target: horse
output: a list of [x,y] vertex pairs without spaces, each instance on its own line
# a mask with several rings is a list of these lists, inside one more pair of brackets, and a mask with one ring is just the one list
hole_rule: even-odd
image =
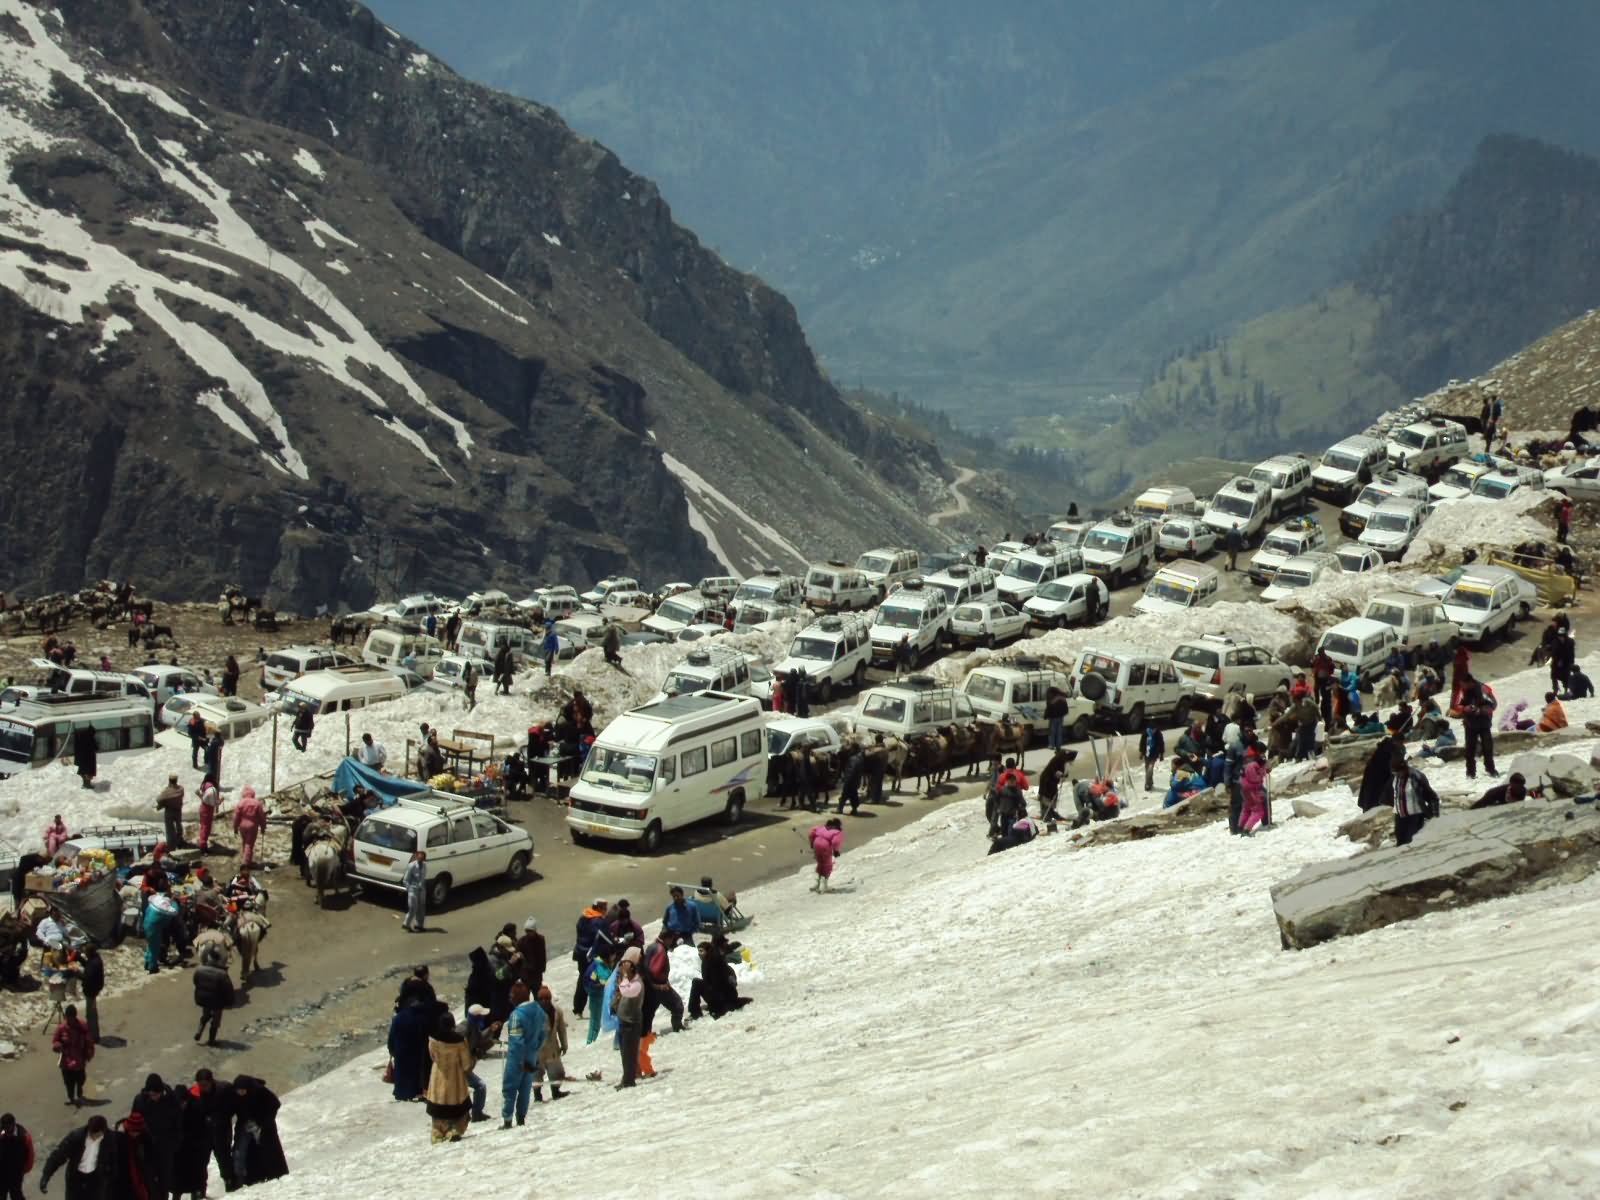
[[326,889],[339,887],[343,865],[343,852],[349,836],[349,830],[342,825],[337,827],[315,826],[308,833],[308,843],[306,849],[308,884],[316,888],[316,904],[319,909],[323,908]]
[[201,931],[194,939],[194,947],[201,963],[218,966],[226,970],[230,965],[233,943],[228,934],[218,927],[210,927]]
[[257,964],[259,946],[271,924],[262,912],[254,908],[242,908],[235,914],[232,924],[233,940],[240,952],[240,986],[247,987]]

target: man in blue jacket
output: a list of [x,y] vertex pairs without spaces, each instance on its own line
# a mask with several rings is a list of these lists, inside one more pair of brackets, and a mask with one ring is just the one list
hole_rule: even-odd
[[698,911],[686,901],[683,889],[674,885],[670,890],[671,901],[663,913],[662,928],[676,934],[681,942],[690,947],[694,946],[694,936],[699,927]]
[[1152,720],[1147,724],[1142,741],[1142,753],[1145,777],[1145,792],[1154,791],[1154,773],[1157,763],[1165,757],[1165,748],[1164,735]]
[[502,1080],[502,1129],[511,1128],[513,1113],[519,1126],[525,1123],[538,1064],[539,1055],[548,1033],[548,1020],[543,1009],[536,1000],[529,999],[526,987],[520,981],[515,985],[517,994],[523,1000],[512,1011],[505,1028],[507,1038]]

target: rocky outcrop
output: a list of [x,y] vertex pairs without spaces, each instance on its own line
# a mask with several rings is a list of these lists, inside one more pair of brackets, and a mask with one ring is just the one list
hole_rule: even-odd
[[1110,845],[1189,831],[1226,818],[1229,802],[1227,788],[1220,786],[1194,793],[1170,807],[1151,812],[1137,814],[1095,824],[1073,834],[1075,848]]
[[1592,873],[1600,863],[1600,816],[1594,804],[1577,805],[1565,800],[1534,800],[1485,810],[1449,812],[1427,824],[1411,845],[1386,847],[1339,860],[1307,866],[1290,879],[1270,889],[1284,948],[1303,948],[1410,919],[1557,882],[1570,882]]

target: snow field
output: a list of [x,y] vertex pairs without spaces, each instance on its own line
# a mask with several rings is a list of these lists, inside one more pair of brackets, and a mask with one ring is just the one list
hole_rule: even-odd
[[[758,920],[746,936],[761,972],[744,989],[756,1002],[736,1016],[657,1040],[657,1079],[616,1094],[617,1056],[604,1040],[567,1056],[569,1073],[603,1070],[605,1084],[576,1083],[573,1102],[536,1109],[522,1132],[473,1127],[466,1151],[428,1146],[423,1115],[391,1101],[378,1076],[384,1055],[369,1055],[291,1094],[280,1119],[295,1172],[270,1194],[310,1198],[350,1190],[357,1181],[403,1171],[419,1190],[496,1187],[512,1172],[533,1170],[541,1195],[632,1195],[637,1183],[594,1172],[594,1130],[617,1122],[648,1130],[714,1118],[719,1153],[673,1156],[672,1191],[734,1197],[997,1193],[1222,1196],[1432,1197],[1589,1194],[1599,1157],[1590,1083],[1600,1062],[1594,995],[1600,952],[1589,933],[1600,907],[1597,879],[1428,918],[1303,952],[1282,952],[1267,890],[1302,865],[1354,852],[1334,831],[1354,805],[1343,785],[1308,797],[1332,810],[1243,841],[1217,823],[1192,833],[1079,851],[1061,835],[985,859],[982,813],[974,802],[949,807],[840,859],[832,896],[809,895],[809,856],[796,840],[797,874],[741,896]],[[550,979],[560,1003],[570,996],[573,969],[563,960]],[[494,1107],[500,1063],[482,1064]]]

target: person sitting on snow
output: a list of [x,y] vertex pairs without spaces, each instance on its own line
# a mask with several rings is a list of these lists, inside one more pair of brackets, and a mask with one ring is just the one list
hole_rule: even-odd
[[1092,820],[1104,820],[1116,817],[1120,812],[1120,800],[1110,782],[1104,779],[1079,779],[1074,786],[1074,798],[1077,814],[1072,827],[1077,828],[1087,824]]

